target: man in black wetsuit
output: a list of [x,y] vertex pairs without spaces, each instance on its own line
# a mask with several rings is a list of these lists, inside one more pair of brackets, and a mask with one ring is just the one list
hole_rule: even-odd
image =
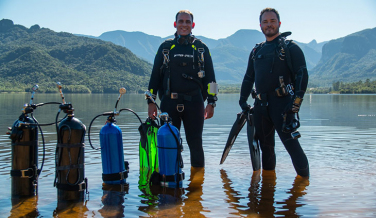
[[[249,109],[247,102],[248,98],[252,92],[253,84],[255,84],[254,118],[256,134],[256,138],[259,140],[262,153],[262,166],[264,170],[274,170],[276,165],[275,144],[275,130],[289,154],[297,174],[304,177],[309,176],[309,167],[308,160],[297,138],[292,136],[291,132],[294,128],[289,124],[296,124],[295,115],[299,111],[308,82],[308,74],[304,54],[297,44],[290,40],[286,40],[283,34],[279,34],[280,20],[278,12],[272,8],[266,8],[260,12],[260,26],[263,33],[265,35],[266,41],[255,46],[250,55],[247,70],[242,83],[239,104],[243,110]],[[285,123],[283,113],[285,116]]]
[[[177,13],[174,26],[177,30],[174,39],[167,40],[161,44],[156,55],[152,72],[148,88],[155,100],[157,92],[161,101],[161,112],[167,112],[172,119],[172,124],[180,130],[182,120],[184,125],[187,143],[190,149],[191,167],[204,167],[204,153],[202,143],[202,136],[204,120],[211,118],[214,114],[214,108],[216,104],[218,88],[216,82],[212,61],[208,47],[202,42],[191,34],[191,30],[194,28],[193,15],[189,10],[182,10]],[[152,118],[157,115],[157,107],[148,100],[148,115]],[[206,107],[203,105],[206,98],[208,103]]]

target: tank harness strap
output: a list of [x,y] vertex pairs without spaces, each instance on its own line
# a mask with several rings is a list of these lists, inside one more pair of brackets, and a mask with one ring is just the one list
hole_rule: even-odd
[[[16,177],[27,178],[31,178],[35,176],[35,174],[36,172],[38,176],[40,174],[40,170],[35,166],[34,167],[26,169],[18,170],[11,170],[11,176]],[[38,145],[38,141],[36,140],[33,141],[19,142],[12,143],[12,146],[36,146]]]
[[12,143],[12,146],[34,146],[38,145],[38,141],[37,140],[33,140],[33,141],[17,142]]
[[197,48],[197,50],[199,54],[198,62],[199,68],[198,77],[201,78],[205,77],[204,64],[204,55],[205,49],[203,48]]
[[[84,169],[84,163],[80,164],[73,164],[65,165],[61,166],[60,159],[56,164],[55,171],[55,175],[54,186],[55,186],[60,189],[70,191],[74,191],[81,190],[83,186],[83,182],[79,184],[70,184],[68,181],[68,184],[62,184],[57,182],[58,178],[59,171],[65,170],[69,170],[68,171],[67,177],[69,174],[71,169]],[[57,143],[57,148],[61,148],[57,150],[58,153],[62,152],[64,148],[67,148],[69,153],[70,153],[70,148],[79,148],[81,153],[81,148],[85,147],[84,146],[84,143],[67,144],[65,143]],[[79,174],[79,178],[77,179],[76,183],[80,180],[81,176]],[[87,178],[83,179],[87,182]],[[71,160],[68,162],[71,163]],[[74,189],[75,190],[70,190],[70,189]]]
[[56,166],[56,170],[61,171],[59,170],[63,170],[78,169],[82,169],[84,168],[84,164],[69,164],[71,165],[60,166]]
[[184,180],[185,178],[185,173],[183,172],[179,174],[169,175],[160,175],[160,181],[167,182],[179,182]]
[[[280,59],[283,60],[284,60],[284,57],[286,57],[286,62],[288,67],[290,71],[292,83],[294,84],[296,79],[296,75],[293,69],[292,61],[290,51],[288,47],[288,44],[293,40],[288,40],[285,38],[291,34],[292,33],[287,32],[287,34],[283,33],[280,35],[282,35],[279,40],[279,45],[281,48]],[[281,58],[282,55],[282,59]]]
[[169,63],[170,61],[169,56],[169,52],[173,47],[174,45],[171,40],[166,40],[165,43],[166,43],[165,48],[162,49],[163,61],[163,63],[161,67],[160,68],[160,74],[162,77],[163,79],[164,75],[164,70],[165,68],[165,73],[167,73],[167,89],[165,90],[165,94],[168,95],[169,95],[171,90],[170,73]]
[[170,60],[169,57],[169,49],[164,49],[162,50],[163,58],[164,58],[163,61],[163,65],[167,68],[168,68],[168,64]]
[[102,174],[102,177],[103,181],[112,181],[123,180],[127,178],[128,178],[128,170],[125,170],[125,171],[117,173],[109,174]]
[[70,144],[62,143],[57,143],[57,147],[68,148],[83,147],[86,145],[83,143]]
[[40,169],[36,169],[36,166],[34,166],[34,167],[26,169],[18,170],[11,170],[10,173],[12,177],[31,178],[35,176],[40,174]]
[[129,168],[129,163],[128,161],[124,161],[124,163],[125,171],[117,173],[109,174],[102,174],[102,180],[105,181],[112,181],[123,180],[127,178],[128,178]]
[[[57,190],[58,189],[68,191],[82,191],[87,190],[88,187],[88,181],[86,177],[84,180],[84,181],[79,184],[75,185],[65,184],[60,183],[56,183]],[[85,192],[88,193],[87,191]]]
[[257,49],[262,47],[265,43],[266,42],[263,42],[256,44],[254,48],[252,49],[251,54],[251,59],[254,60],[256,59]]

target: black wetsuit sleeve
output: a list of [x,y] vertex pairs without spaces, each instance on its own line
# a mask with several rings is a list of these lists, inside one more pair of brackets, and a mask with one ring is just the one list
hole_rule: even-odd
[[[215,74],[212,60],[210,52],[208,48],[205,44],[203,44],[204,46],[205,51],[204,54],[204,66],[205,76],[202,81],[203,81],[203,85],[205,89],[206,93],[208,89],[208,84],[212,82],[216,82]],[[215,101],[215,100],[214,96],[208,94],[208,100],[207,98],[208,103],[214,103]]]
[[161,71],[161,68],[163,64],[163,58],[162,49],[164,48],[164,44],[162,43],[159,48],[155,57],[154,62],[154,63],[150,79],[148,87],[148,89],[153,95],[153,96],[157,95],[157,91],[162,91],[161,89],[164,87],[161,87],[162,83],[163,75]]
[[292,42],[291,44],[292,44],[289,49],[291,57],[292,66],[294,71],[295,76],[296,75],[295,79],[294,88],[295,95],[301,97],[302,99],[304,95],[307,88],[308,82],[308,73],[305,58],[303,53],[301,49],[296,43]]
[[243,108],[242,105],[246,104],[247,101],[251,93],[255,79],[254,63],[252,57],[252,51],[249,57],[247,69],[241,86],[240,95],[239,105]]

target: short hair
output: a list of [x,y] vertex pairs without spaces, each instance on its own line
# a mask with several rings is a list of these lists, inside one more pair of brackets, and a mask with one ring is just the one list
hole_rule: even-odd
[[266,12],[274,12],[276,14],[278,21],[279,22],[280,22],[280,18],[279,14],[277,10],[273,8],[266,8],[262,10],[260,14],[259,21],[260,19],[260,23],[261,23],[262,15]]
[[193,13],[188,10],[180,10],[176,15],[176,22],[178,18],[179,13],[180,14],[187,14],[191,16],[191,17],[193,23]]

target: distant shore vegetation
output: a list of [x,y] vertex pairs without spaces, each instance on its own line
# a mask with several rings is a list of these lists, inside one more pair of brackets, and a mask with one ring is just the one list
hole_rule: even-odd
[[[314,94],[376,94],[376,80],[372,81],[369,79],[364,80],[366,81],[351,82],[347,83],[339,81],[333,82],[331,87],[321,87],[315,84],[309,84],[307,89],[307,93]],[[220,85],[219,92],[222,93],[240,93],[241,84],[223,84],[225,85]]]
[[318,94],[375,94],[376,92],[376,80],[372,81],[369,79],[367,79],[364,81],[359,80],[358,82],[347,82],[349,83],[339,81],[333,82],[331,87],[309,87],[307,91],[307,93]]
[[[347,83],[338,81],[337,82],[333,82],[331,87],[320,87],[314,84],[309,84],[306,93],[315,94],[376,94],[376,79],[374,82],[368,79],[365,81],[351,82]],[[85,85],[63,85],[63,91],[66,93],[117,93],[121,87],[114,86],[108,87],[100,87],[101,91],[100,92],[92,91]],[[0,81],[0,93],[19,92],[31,92],[32,86],[27,86],[24,84],[16,84],[9,82]],[[240,93],[241,84],[219,84],[219,94]],[[45,93],[57,93],[56,83],[51,82],[44,87],[40,87],[38,92]],[[131,85],[131,89],[127,89],[128,93],[143,93],[148,88],[139,86],[137,87],[132,87]],[[148,79],[145,76],[144,79]]]

